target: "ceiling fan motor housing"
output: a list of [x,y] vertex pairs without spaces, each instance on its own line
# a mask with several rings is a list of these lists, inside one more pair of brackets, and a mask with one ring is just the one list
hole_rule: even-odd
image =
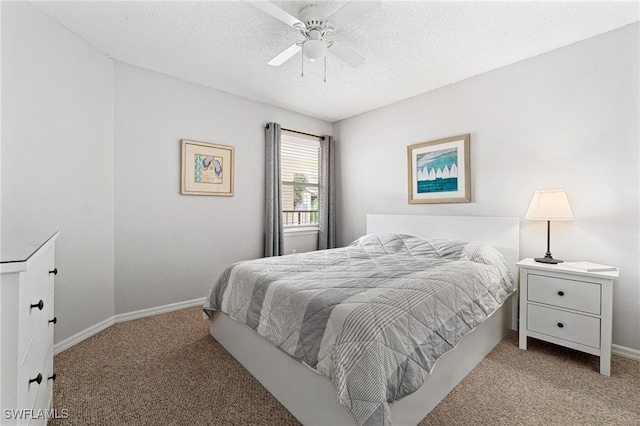
[[326,7],[315,4],[311,4],[302,8],[299,13],[299,18],[305,25],[307,31],[316,30],[323,32],[332,28],[331,24],[325,19],[329,16],[329,12]]

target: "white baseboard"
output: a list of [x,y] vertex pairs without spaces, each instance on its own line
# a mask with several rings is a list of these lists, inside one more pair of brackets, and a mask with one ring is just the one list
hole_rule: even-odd
[[120,314],[115,314],[115,323],[119,323],[137,319],[160,314],[174,311],[196,306],[203,305],[206,299],[205,297],[186,301],[174,303],[157,307],[149,308],[128,313]]
[[115,324],[128,321],[183,309],[200,305],[204,305],[206,298],[195,299],[136,311],[122,314],[118,314],[104,320],[54,345],[54,355],[59,353],[92,336]]
[[612,346],[612,353],[623,357],[632,359],[640,362],[640,350],[638,350],[618,345],[614,344]]
[[55,344],[54,345],[54,355],[59,353],[90,337],[106,329],[111,326],[115,323],[115,318],[112,316],[64,340]]

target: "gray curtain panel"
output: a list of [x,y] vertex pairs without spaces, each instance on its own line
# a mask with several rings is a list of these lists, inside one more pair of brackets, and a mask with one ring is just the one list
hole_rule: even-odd
[[335,144],[333,136],[323,136],[320,141],[320,180],[319,191],[320,195],[319,204],[319,224],[318,249],[328,249],[336,247],[335,212],[335,177],[334,166]]
[[266,183],[265,224],[265,257],[278,256],[284,254],[282,212],[281,182],[280,179],[281,171],[280,156],[281,134],[281,126],[277,123],[272,122],[265,124],[265,179]]

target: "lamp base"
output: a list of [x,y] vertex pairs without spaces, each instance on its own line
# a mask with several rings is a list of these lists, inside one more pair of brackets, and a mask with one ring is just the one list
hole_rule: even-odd
[[564,261],[556,259],[555,259],[550,256],[546,256],[543,258],[535,258],[534,260],[537,262],[551,264],[556,264],[561,263]]

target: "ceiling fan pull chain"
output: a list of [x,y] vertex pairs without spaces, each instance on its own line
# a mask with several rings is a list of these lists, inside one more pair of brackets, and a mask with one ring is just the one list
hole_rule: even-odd
[[304,77],[304,42],[302,45],[301,63],[301,77]]
[[327,58],[325,53],[324,60],[324,83],[326,83],[326,70]]

